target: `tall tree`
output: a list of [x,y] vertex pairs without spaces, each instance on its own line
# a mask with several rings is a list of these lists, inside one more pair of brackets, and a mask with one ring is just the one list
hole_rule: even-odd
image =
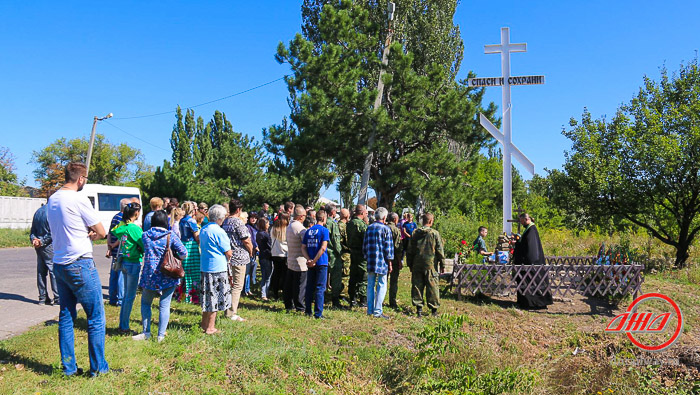
[[687,262],[689,249],[700,230],[700,130],[700,70],[696,59],[680,66],[679,72],[672,75],[663,67],[659,83],[646,76],[638,94],[627,104],[620,107],[610,122],[604,118],[593,120],[588,110],[584,111],[581,121],[571,120],[571,129],[562,131],[573,143],[571,151],[567,152],[564,168],[566,183],[573,204],[583,207],[594,217],[612,216],[625,219],[645,229],[656,238],[676,249],[675,265],[682,268]]
[[194,111],[189,109],[183,114],[179,106],[176,111],[176,119],[171,137],[171,146],[173,150],[172,163],[167,161],[161,166],[157,168],[152,181],[144,184],[143,188],[148,196],[171,196],[183,199],[208,202],[209,204],[227,202],[232,198],[239,198],[247,205],[256,205],[263,201],[283,201],[285,188],[280,183],[279,177],[267,170],[271,163],[261,145],[252,138],[235,131],[224,113],[216,111],[211,119],[206,124],[201,116],[196,118]]
[[[109,142],[103,134],[96,134],[89,177],[91,183],[110,185],[136,185],[141,178],[149,176],[152,171],[151,166],[147,165],[144,157],[140,150],[123,143],[116,145]],[[53,142],[39,151],[33,151],[32,160],[37,166],[33,173],[41,185],[41,193],[46,194],[58,188],[63,182],[63,168],[67,163],[75,161],[86,162],[89,141],[87,137],[70,139],[61,138]]]
[[[452,21],[457,1],[404,0],[398,4],[396,41],[392,45],[384,81],[386,85],[381,108],[374,112],[373,103],[377,93],[376,87],[381,65],[380,56],[386,25],[386,1],[336,1],[330,2],[306,1],[302,7],[304,35],[299,34],[286,46],[280,43],[276,60],[290,65],[293,74],[288,78],[292,127],[272,127],[266,139],[283,143],[289,160],[303,166],[308,171],[321,168],[343,175],[361,173],[365,158],[371,149],[373,156],[370,171],[370,186],[380,195],[379,205],[391,207],[397,195],[415,186],[419,178],[421,185],[441,177],[448,179],[464,171],[469,161],[487,138],[476,121],[476,114],[480,110],[493,115],[495,107],[484,110],[479,107],[484,90],[472,90],[454,79],[461,63],[463,47],[458,28]],[[462,159],[445,153],[446,147],[451,144],[461,147],[466,152]],[[377,134],[373,146],[367,147],[371,133]]]
[[10,148],[0,146],[0,196],[26,196],[28,195],[22,186],[24,182],[18,180],[16,173],[15,162],[15,158],[9,149]]

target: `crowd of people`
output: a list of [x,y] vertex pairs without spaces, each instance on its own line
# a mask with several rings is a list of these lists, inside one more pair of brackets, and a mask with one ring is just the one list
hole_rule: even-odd
[[[329,204],[317,210],[290,202],[283,203],[274,214],[265,203],[259,212],[247,211],[237,198],[221,206],[153,196],[149,203],[151,209],[140,222],[143,208],[137,198],[121,200],[121,211],[114,216],[109,229],[104,229],[89,199],[79,193],[87,181],[86,165],[75,162],[65,167],[65,183],[35,215],[30,238],[37,252],[39,303],[59,303],[59,344],[64,375],[82,374],[75,361],[73,326],[78,302],[86,312],[91,375],[106,373],[109,368],[104,356],[105,318],[100,280],[94,263],[92,240],[108,238],[106,255],[111,258],[108,303],[120,307],[118,332],[140,341],[151,339],[152,303],[158,298],[158,343],[166,338],[172,300],[200,305],[202,313],[200,328],[206,334],[217,334],[216,315],[238,322],[246,321],[239,312],[240,297],[259,296],[263,302],[282,299],[287,313],[299,312],[318,319],[325,319],[324,310],[327,294],[333,309],[361,308],[369,316],[385,320],[384,300],[388,290],[390,307],[396,308],[399,273],[405,262],[411,273],[411,297],[417,316],[421,318],[425,305],[436,316],[440,305],[439,276],[444,270],[443,239],[433,227],[434,215],[425,212],[416,225],[411,212],[399,215],[379,206],[371,218],[366,207],[358,203],[352,211]],[[524,235],[524,245],[514,257],[516,261],[533,260],[532,255],[541,254],[541,243],[527,215],[522,223],[528,227]],[[171,254],[182,261],[182,278],[174,278],[164,271],[164,256]],[[138,288],[141,292],[141,327],[134,333],[130,326],[130,318]],[[480,228],[475,250],[485,256],[486,228]],[[539,305],[551,303],[551,296],[525,301]],[[51,275],[53,302],[47,293],[46,273]],[[348,277],[346,300],[343,291],[347,288],[343,277]],[[261,271],[258,282],[257,266]]]
[[[259,297],[264,302],[282,299],[286,312],[299,312],[318,319],[325,319],[326,295],[330,296],[331,308],[342,309],[361,307],[370,316],[388,320],[382,305],[389,289],[389,306],[397,307],[398,274],[405,260],[412,273],[412,301],[421,317],[425,294],[428,307],[436,314],[439,306],[438,271],[444,270],[444,254],[441,237],[432,227],[433,215],[427,212],[421,217],[422,228],[415,224],[411,213],[400,216],[380,206],[371,218],[366,207],[358,203],[352,211],[329,204],[317,210],[290,202],[283,203],[274,214],[265,203],[259,212],[247,211],[237,198],[221,206],[154,196],[149,203],[150,211],[142,216],[143,208],[138,198],[122,199],[119,212],[112,219],[109,229],[104,229],[89,198],[79,193],[87,182],[87,167],[75,161],[65,167],[65,184],[35,213],[30,239],[37,252],[39,297],[41,303],[60,305],[59,324],[59,346],[64,375],[83,374],[75,359],[73,328],[77,304],[81,304],[87,316],[90,376],[108,373],[109,367],[104,355],[106,322],[100,281],[93,257],[92,241],[107,238],[106,256],[111,259],[107,304],[120,307],[118,332],[139,341],[151,339],[152,305],[158,297],[158,343],[166,338],[172,300],[200,305],[202,313],[200,327],[205,334],[217,333],[216,323],[217,313],[236,322],[246,321],[239,313],[240,297]],[[162,270],[166,252],[182,260],[183,278],[173,278]],[[137,332],[132,331],[130,320],[134,302],[139,288],[141,293],[141,326]],[[46,274],[51,278],[53,301],[48,293]],[[346,299],[343,292],[346,288],[344,277],[348,277]]]

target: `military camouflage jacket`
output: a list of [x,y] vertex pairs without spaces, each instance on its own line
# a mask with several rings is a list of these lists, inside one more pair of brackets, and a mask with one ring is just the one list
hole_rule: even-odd
[[444,253],[443,242],[438,231],[429,227],[424,226],[415,230],[411,238],[407,253],[407,264],[410,269],[427,270],[432,267],[436,270],[440,269],[441,272],[444,268]]
[[357,253],[362,254],[362,250],[364,239],[365,233],[367,229],[368,225],[361,219],[357,218],[353,218],[347,225],[348,246],[353,253]]
[[328,246],[329,260],[332,260],[340,256],[342,248],[341,243],[341,238],[340,233],[339,226],[334,220],[329,218],[324,226],[329,230],[329,236],[330,240]]
[[393,222],[389,222],[387,225],[391,230],[395,251],[399,248],[401,244],[400,231]]
[[348,253],[350,252],[348,244],[347,227],[347,223],[343,222],[344,221],[339,221],[338,224],[340,235],[340,241],[342,249],[342,253]]

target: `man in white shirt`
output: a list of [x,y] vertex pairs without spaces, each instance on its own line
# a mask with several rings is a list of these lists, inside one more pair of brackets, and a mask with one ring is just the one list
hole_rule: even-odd
[[74,322],[76,318],[76,304],[81,303],[87,317],[88,344],[91,376],[107,373],[109,368],[105,358],[105,317],[102,296],[102,287],[93,257],[92,241],[105,238],[106,232],[88,198],[78,193],[87,182],[87,169],[83,163],[72,162],[65,166],[65,184],[48,199],[48,220],[53,240],[54,251],[53,262],[60,300],[59,331],[59,345],[63,370],[66,377],[83,373],[77,365],[74,348]]

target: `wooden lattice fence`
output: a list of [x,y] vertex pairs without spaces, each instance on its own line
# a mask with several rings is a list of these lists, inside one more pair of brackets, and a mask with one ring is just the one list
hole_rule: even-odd
[[578,293],[590,296],[624,296],[633,293],[635,298],[640,291],[643,280],[643,264],[597,265],[595,257],[546,257],[546,265],[475,264],[454,264],[451,285],[461,301],[463,295],[481,293],[495,295],[506,295],[518,292],[528,295],[541,295],[549,291],[554,296],[564,297]]

